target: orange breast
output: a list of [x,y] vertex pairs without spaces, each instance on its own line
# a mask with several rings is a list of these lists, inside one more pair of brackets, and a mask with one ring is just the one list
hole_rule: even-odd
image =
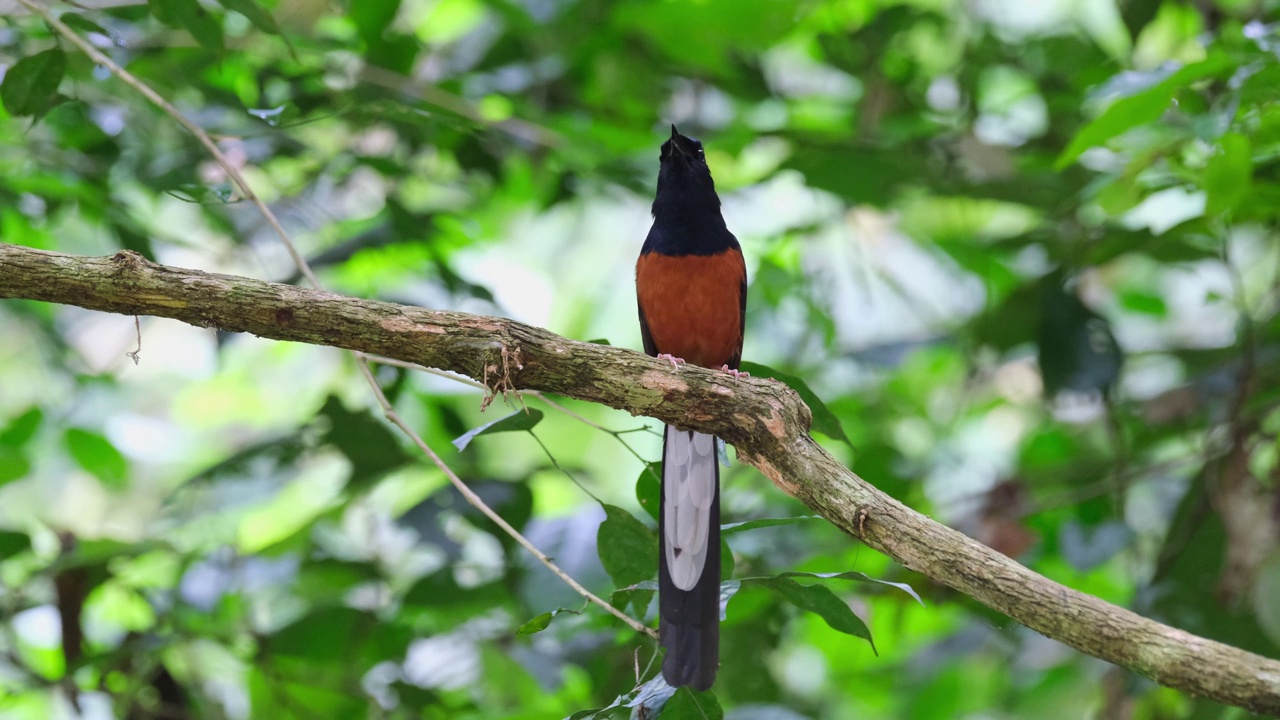
[[745,277],[745,265],[740,251],[728,250],[715,255],[705,256],[692,255],[674,256],[651,253],[643,254],[637,262],[636,279],[638,301],[658,352],[670,354],[702,367],[719,368],[740,356],[742,341],[741,303]]

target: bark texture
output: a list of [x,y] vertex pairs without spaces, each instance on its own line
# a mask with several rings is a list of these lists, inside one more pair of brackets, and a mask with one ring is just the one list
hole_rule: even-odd
[[725,374],[686,365],[678,370],[635,351],[568,340],[547,331],[505,319],[417,308],[242,278],[157,265],[128,250],[109,257],[81,257],[0,243],[0,297],[37,300],[108,312],[166,317],[197,325],[277,339],[358,350],[465,374],[497,391],[533,389],[600,403],[672,424],[719,435],[737,448],[740,458],[761,470],[773,483],[849,534],[910,568],[959,591],[1037,631],[1081,651],[1132,670],[1164,685],[1264,714],[1280,714],[1280,661],[1269,659],[1159,623],[1047,579],[1003,555],[907,507],[876,489],[823,450],[808,434],[812,415],[796,394],[779,382],[757,379],[734,380]]

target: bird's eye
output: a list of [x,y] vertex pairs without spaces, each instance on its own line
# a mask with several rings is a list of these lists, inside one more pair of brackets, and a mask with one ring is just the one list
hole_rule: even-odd
[[702,146],[698,146],[697,149],[697,153],[699,157],[703,157],[705,155],[704,150]]

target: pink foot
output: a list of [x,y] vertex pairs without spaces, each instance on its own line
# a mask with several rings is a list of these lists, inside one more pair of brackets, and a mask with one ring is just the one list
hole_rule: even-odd
[[736,385],[740,377],[750,377],[749,372],[737,370],[738,369],[730,369],[727,365],[723,365],[720,370],[731,374],[734,378]]
[[664,359],[670,361],[674,369],[678,369],[680,365],[686,364],[685,360],[666,353],[656,355],[656,358],[661,360]]

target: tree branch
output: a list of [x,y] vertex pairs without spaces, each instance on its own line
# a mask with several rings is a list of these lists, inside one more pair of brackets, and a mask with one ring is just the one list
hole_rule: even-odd
[[1169,627],[1044,578],[1007,557],[898,503],[841,465],[809,436],[810,411],[789,388],[769,380],[744,379],[736,383],[724,374],[688,366],[678,370],[634,351],[568,340],[547,331],[505,319],[417,308],[242,278],[156,265],[127,250],[100,259],[48,252],[0,243],[0,297],[39,300],[109,312],[166,317],[197,325],[277,339],[344,348],[462,373],[498,391],[530,388],[595,402],[720,436],[737,448],[740,458],[760,469],[771,481],[846,532],[910,568],[959,591],[1049,637],[1177,689],[1261,713],[1280,714],[1280,662]]

